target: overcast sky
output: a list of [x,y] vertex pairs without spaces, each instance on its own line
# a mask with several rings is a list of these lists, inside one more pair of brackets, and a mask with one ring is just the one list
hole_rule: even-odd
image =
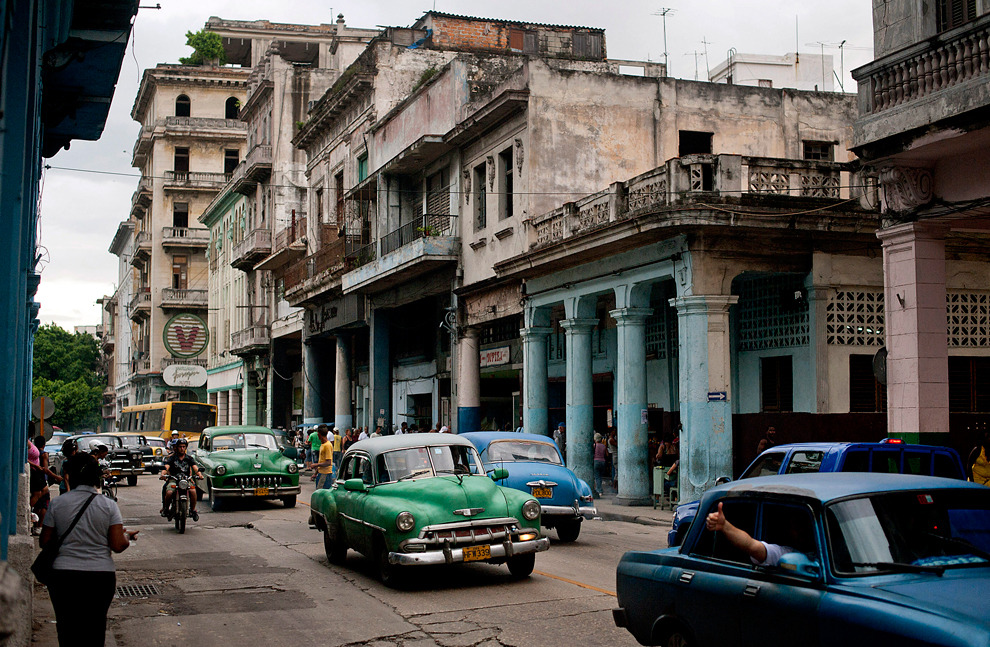
[[[341,0],[331,3],[302,0],[161,0],[161,9],[141,9],[136,19],[105,130],[99,142],[73,142],[71,148],[45,162],[53,167],[44,173],[39,231],[42,277],[38,295],[42,323],[54,322],[66,328],[100,323],[100,310],[94,301],[115,291],[118,277],[117,258],[107,251],[119,223],[127,217],[139,174],[130,164],[132,147],[140,127],[129,116],[143,69],[162,63],[174,63],[192,51],[185,44],[185,32],[200,30],[209,17],[311,24],[332,23],[340,12],[350,27],[408,26],[429,9],[451,13],[543,23],[605,28],[609,58],[662,61],[664,52],[663,21],[657,13],[664,8],[672,9],[666,17],[669,76],[691,79],[706,78],[706,71],[724,61],[730,48],[740,53],[778,55],[796,51],[818,53],[834,54],[836,74],[840,71],[838,43],[845,41],[843,71],[846,92],[856,91],[848,71],[872,59],[871,0],[841,0],[788,3],[769,0],[622,0],[613,3],[600,0],[507,0],[497,3],[468,0]],[[155,0],[142,0],[142,6],[154,6]]]

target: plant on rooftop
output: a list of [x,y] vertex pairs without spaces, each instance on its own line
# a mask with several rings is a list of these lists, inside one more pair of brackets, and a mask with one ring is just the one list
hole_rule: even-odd
[[187,31],[186,38],[186,45],[191,47],[195,50],[190,57],[182,57],[178,60],[184,65],[201,65],[215,60],[221,65],[226,64],[226,57],[221,37],[215,33],[203,30],[197,32]]

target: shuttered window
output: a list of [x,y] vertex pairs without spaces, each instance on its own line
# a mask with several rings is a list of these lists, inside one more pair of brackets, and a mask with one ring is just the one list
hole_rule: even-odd
[[976,0],[937,0],[937,11],[938,23],[937,28],[939,32],[945,31],[959,26],[976,18]]
[[948,357],[949,386],[949,406],[950,412],[990,412],[990,357]]
[[788,412],[793,411],[793,385],[792,362],[791,356],[761,358],[761,378],[762,412]]
[[448,169],[444,168],[439,172],[432,175],[427,178],[427,209],[426,213],[434,215],[450,215],[450,194],[448,173]]
[[873,371],[873,355],[850,355],[849,360],[850,400],[850,412],[886,412],[886,388],[877,381]]

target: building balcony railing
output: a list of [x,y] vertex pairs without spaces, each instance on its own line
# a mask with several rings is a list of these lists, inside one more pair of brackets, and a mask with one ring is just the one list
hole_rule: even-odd
[[231,178],[231,174],[206,172],[195,172],[165,171],[163,177],[163,185],[165,189],[217,191],[223,187]]
[[152,180],[146,177],[142,177],[138,184],[137,188],[133,194],[130,215],[138,219],[142,218],[152,203],[153,193]]
[[153,374],[150,357],[145,359],[140,359],[132,360],[132,372],[138,375],[142,375]]
[[163,238],[162,243],[164,247],[176,247],[200,249],[205,249],[209,243],[210,234],[209,229],[181,227],[164,227],[162,231]]
[[247,271],[253,268],[254,264],[270,255],[272,250],[272,231],[266,228],[258,228],[250,232],[241,240],[236,243],[233,248],[231,265],[236,268]]
[[160,307],[164,309],[171,308],[204,309],[208,307],[208,291],[200,289],[180,289],[166,288],[162,290]]
[[246,195],[252,195],[257,185],[270,177],[272,169],[272,147],[268,145],[256,145],[250,150],[245,158],[234,171],[232,187],[234,191]]
[[263,324],[256,324],[237,331],[231,334],[230,345],[230,352],[235,355],[247,355],[255,353],[261,353],[268,350],[270,341],[270,331],[267,325]]
[[[247,124],[239,119],[233,119],[211,118],[168,116],[163,119],[163,124],[166,129],[224,130],[230,130],[246,132]],[[160,119],[158,123],[162,123]]]
[[165,357],[161,361],[161,370],[163,371],[170,366],[176,365],[193,366],[200,366],[206,368],[208,364],[208,359],[191,358]]
[[132,166],[137,167],[143,167],[147,160],[147,155],[151,152],[153,141],[154,125],[144,125],[141,129],[132,148]]
[[144,287],[138,289],[132,297],[129,303],[129,315],[131,320],[139,321],[146,317],[150,316],[151,306],[151,294],[150,287]]
[[384,236],[381,241],[381,252],[383,256],[395,251],[402,247],[422,238],[430,236],[453,236],[453,216],[446,214],[424,214]]
[[141,265],[150,258],[152,243],[152,237],[150,232],[146,231],[140,231],[135,234],[133,252],[131,260],[132,265],[137,266]]
[[285,227],[276,233],[273,251],[277,252],[288,248],[300,242],[306,235],[307,228],[306,223],[306,218],[302,217],[292,221]]
[[282,275],[286,293],[290,293],[311,279],[320,277],[325,275],[328,279],[336,276],[354,267],[353,254],[362,250],[374,251],[375,245],[362,245],[360,236],[344,236],[327,241],[315,253],[288,267]]

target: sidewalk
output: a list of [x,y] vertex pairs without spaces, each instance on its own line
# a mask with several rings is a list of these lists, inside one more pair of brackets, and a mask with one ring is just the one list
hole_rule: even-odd
[[673,510],[650,506],[632,506],[616,505],[613,501],[616,495],[615,490],[611,489],[608,485],[604,485],[604,496],[595,500],[595,504],[600,518],[606,521],[620,521],[645,525],[671,527],[674,514]]

